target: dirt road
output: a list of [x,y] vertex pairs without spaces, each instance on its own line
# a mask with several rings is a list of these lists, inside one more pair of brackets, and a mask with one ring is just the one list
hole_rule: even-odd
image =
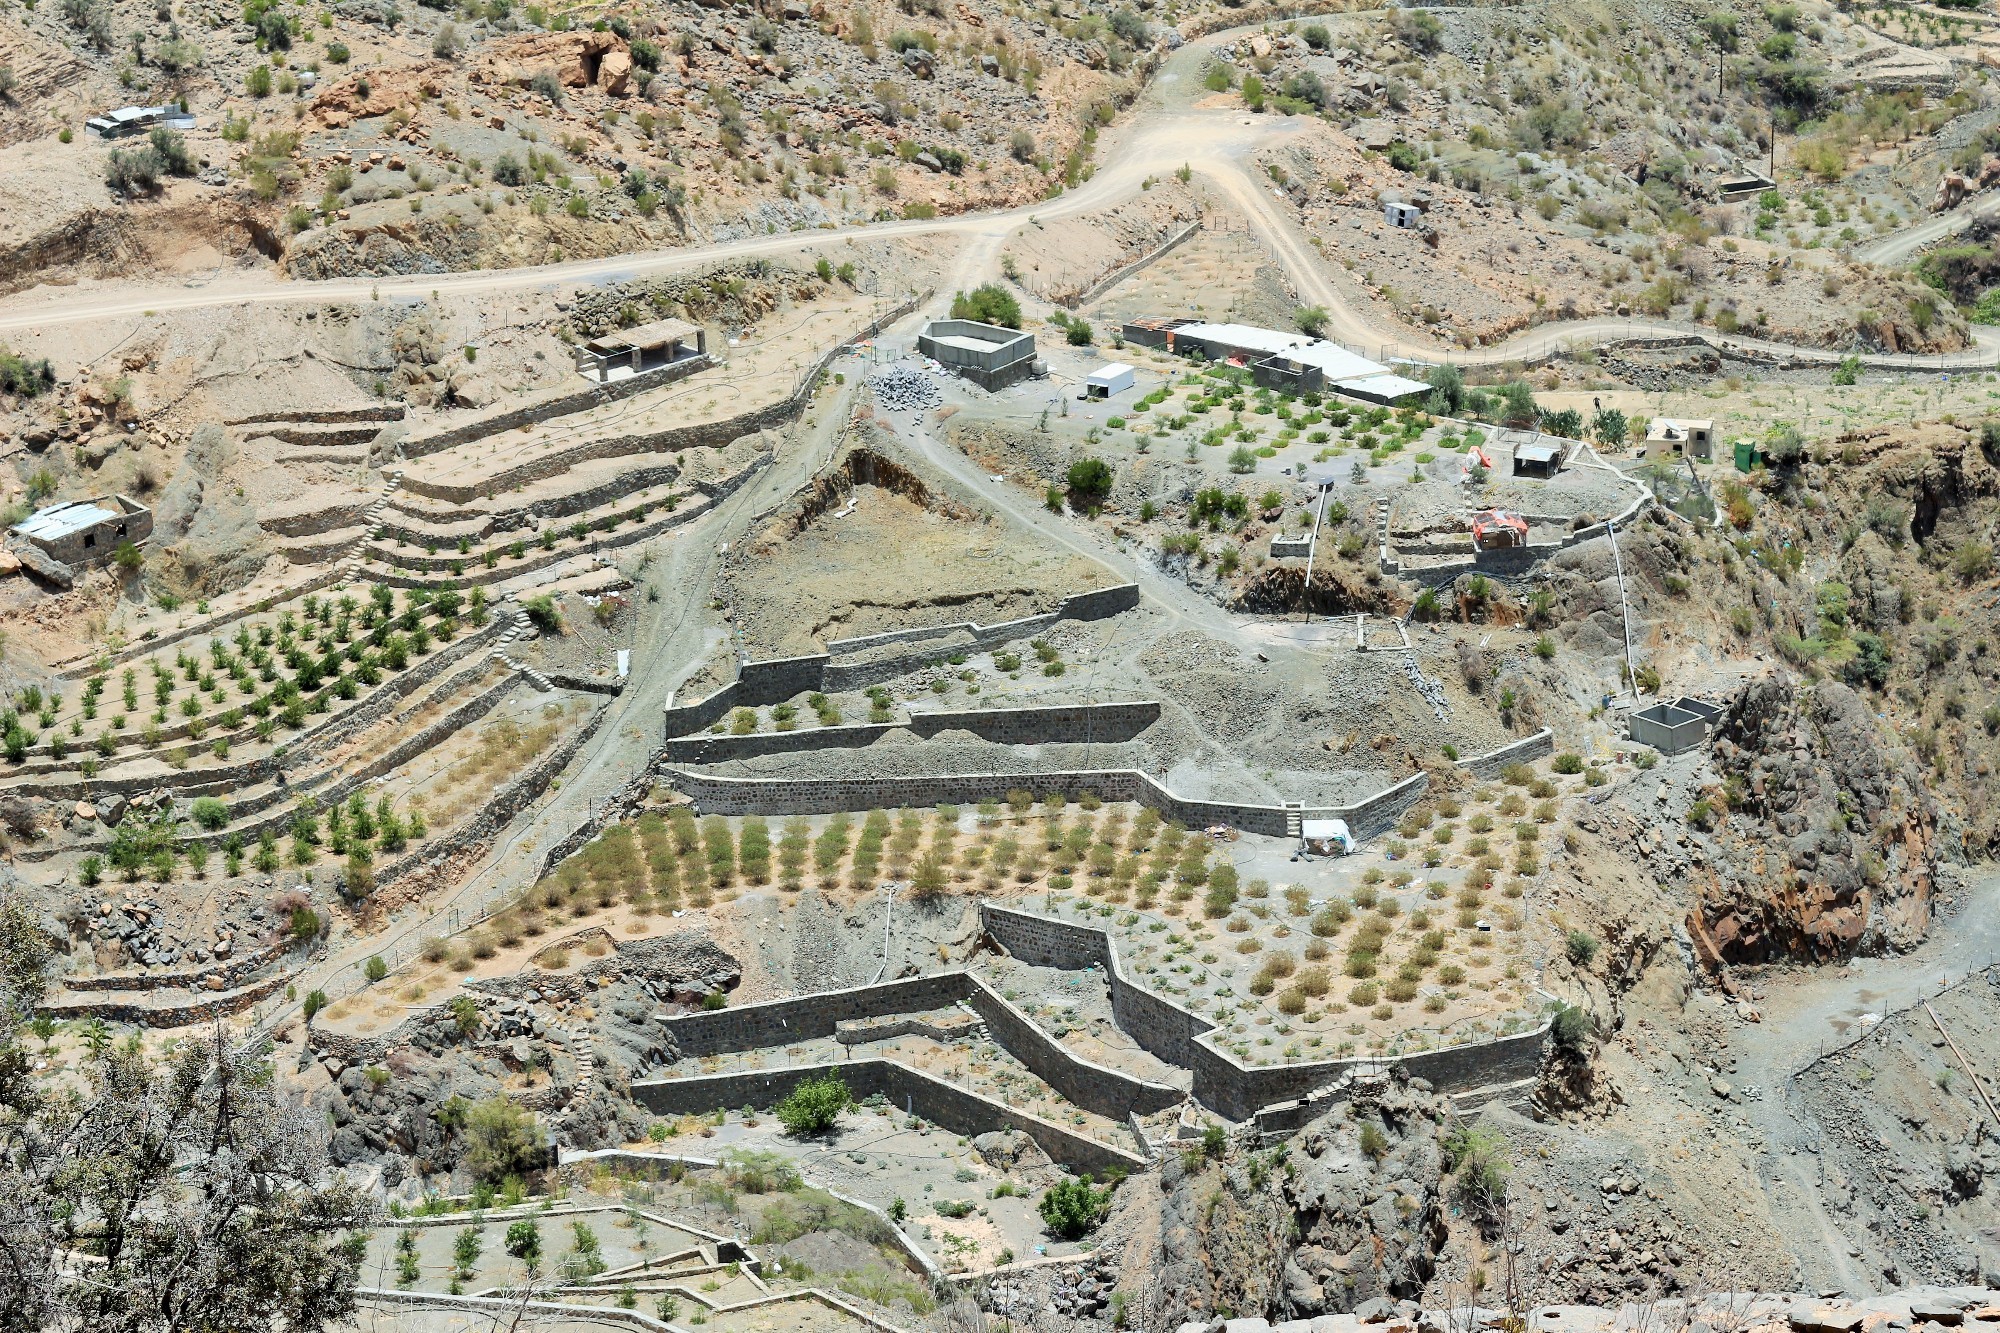
[[[1738,1084],[1760,1088],[1762,1096],[1743,1104],[1742,1112],[1769,1145],[1760,1165],[1775,1205],[1789,1212],[1797,1226],[1792,1247],[1804,1265],[1807,1287],[1873,1290],[1875,1276],[1857,1270],[1840,1226],[1827,1209],[1821,1187],[1817,1129],[1795,1115],[1790,1080],[1826,1051],[1864,1035],[1882,1016],[1911,1006],[2000,957],[2000,873],[1981,875],[1955,916],[1934,922],[1929,938],[1911,954],[1856,958],[1845,966],[1804,969],[1772,979],[1760,1004],[1761,1022],[1741,1027],[1729,1044],[1738,1061],[1734,1077]],[[1818,1235],[1818,1252],[1799,1238]]]
[[[1468,351],[1426,343],[1398,326],[1374,324],[1327,280],[1323,262],[1278,208],[1252,164],[1252,154],[1303,129],[1304,119],[1193,107],[1208,51],[1238,34],[1230,30],[1187,44],[1167,59],[1129,115],[1100,142],[1100,166],[1091,179],[1060,197],[1004,211],[862,225],[534,267],[435,275],[298,282],[263,274],[226,273],[178,287],[121,283],[33,289],[0,303],[0,332],[220,306],[428,297],[432,293],[484,293],[612,281],[684,271],[730,259],[798,253],[846,240],[958,235],[968,243],[954,274],[961,282],[992,275],[1001,239],[1031,218],[1049,219],[1102,210],[1137,191],[1144,180],[1187,166],[1210,180],[1246,213],[1306,299],[1329,312],[1329,336],[1379,357],[1400,356],[1475,364],[1520,360],[1575,342],[1598,342],[1617,337],[1701,335],[1727,347],[1833,363],[1842,354],[1751,338],[1721,338],[1694,325],[1643,319],[1592,319],[1542,325],[1500,345]],[[1981,329],[1974,349],[1946,355],[1863,358],[1868,364],[1947,371],[2000,365],[2000,332]],[[1928,220],[1870,246],[1890,263],[1950,230],[1957,215]]]

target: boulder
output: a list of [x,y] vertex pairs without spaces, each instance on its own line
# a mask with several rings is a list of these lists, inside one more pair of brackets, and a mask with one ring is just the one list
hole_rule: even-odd
[[1962,1303],[1947,1297],[1927,1296],[1914,1298],[1911,1302],[1910,1313],[1913,1321],[1927,1322],[1950,1326],[1960,1325],[1965,1317]]
[[607,95],[621,97],[627,96],[633,66],[629,53],[623,49],[613,49],[606,52],[599,63],[597,82],[598,88]]
[[1797,1333],[1856,1333],[1864,1320],[1861,1310],[1821,1305],[1802,1305],[1792,1307],[1787,1313],[1787,1323]]

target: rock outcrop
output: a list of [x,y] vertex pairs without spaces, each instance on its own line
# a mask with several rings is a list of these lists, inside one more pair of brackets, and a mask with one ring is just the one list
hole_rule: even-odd
[[1707,882],[1688,926],[1705,961],[1840,957],[1858,950],[1907,947],[1921,938],[1930,921],[1938,813],[1914,757],[1883,732],[1870,705],[1854,690],[1833,680],[1802,687],[1770,677],[1744,686],[1718,724],[1712,751],[1724,788],[1695,822],[1714,817],[1723,852],[1751,871],[1749,877]]
[[1374,1300],[1416,1297],[1426,1283],[1445,1234],[1439,1190],[1444,1164],[1437,1132],[1443,1106],[1423,1082],[1394,1079],[1372,1095],[1357,1090],[1356,1098],[1304,1129],[1287,1147],[1267,1152],[1235,1152],[1221,1162],[1171,1160],[1163,1169],[1162,1282],[1179,1306],[1168,1312],[1176,1318],[1197,1318],[1222,1310],[1300,1317],[1354,1310]]

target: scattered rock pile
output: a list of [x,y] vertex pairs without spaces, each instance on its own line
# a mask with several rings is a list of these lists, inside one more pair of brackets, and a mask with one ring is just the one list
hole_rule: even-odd
[[934,409],[942,404],[942,394],[934,379],[920,370],[899,364],[890,366],[871,376],[869,382],[882,406],[893,412],[920,412]]

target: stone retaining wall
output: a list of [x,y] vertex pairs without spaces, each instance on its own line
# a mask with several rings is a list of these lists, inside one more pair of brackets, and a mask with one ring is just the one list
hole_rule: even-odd
[[986,1023],[995,1040],[1039,1078],[1077,1106],[1109,1118],[1150,1114],[1180,1103],[1186,1095],[1177,1089],[1124,1075],[1073,1054],[972,973],[956,970],[925,977],[910,978],[715,1011],[705,1011],[664,1019],[665,1032],[682,1058],[719,1055],[735,1051],[778,1048],[810,1039],[837,1037],[841,1024],[924,1013],[964,1002]]
[[563,386],[545,392],[533,402],[477,417],[473,420],[403,441],[402,452],[405,459],[417,459],[493,435],[562,416],[571,415],[623,400],[671,382],[716,364],[713,358],[704,355],[679,362],[655,372],[579,389]]
[[302,538],[315,536],[345,528],[358,528],[364,524],[368,510],[376,501],[372,497],[348,504],[336,505],[320,509],[293,513],[261,516],[258,520],[260,528],[267,533],[288,538]]
[[226,419],[223,424],[230,427],[290,424],[341,424],[365,422],[382,423],[401,422],[405,416],[404,405],[397,403],[347,408],[325,409],[308,409],[288,408],[280,413],[269,413]]
[[1066,309],[1075,310],[1095,299],[1114,286],[1137,274],[1199,233],[1203,224],[1198,217],[1180,231],[1146,253],[1125,264],[1115,267],[1081,291],[1057,299]]
[[[805,408],[820,377],[845,346],[872,337],[919,306],[931,293],[925,292],[909,298],[825,352],[799,378],[793,390],[779,401],[723,421],[699,423],[652,433],[609,437],[577,443],[526,464],[489,475],[473,485],[455,485],[404,477],[402,486],[416,494],[461,504],[559,474],[580,462],[643,453],[671,452],[719,444],[785,423]],[[505,424],[487,424],[475,432],[442,444],[420,441],[421,453],[405,445],[406,456],[417,457],[525,423],[509,422]],[[537,421],[583,409],[543,404],[517,411],[538,411]],[[658,373],[647,377],[641,388],[650,388],[664,382]],[[628,379],[606,387],[609,392],[634,382]],[[615,397],[629,396],[639,390],[628,390]]]
[[846,656],[889,644],[933,638],[960,632],[970,636],[981,649],[1009,642],[1065,619],[1088,620],[1103,619],[1139,605],[1139,585],[1130,583],[1065,595],[1057,610],[984,627],[973,622],[959,622],[828,641],[828,653]]
[[746,735],[697,735],[668,739],[663,751],[670,761],[702,764],[821,749],[866,747],[893,731],[907,731],[928,740],[945,731],[965,731],[997,743],[1029,745],[1068,741],[1086,737],[1106,742],[1130,740],[1158,719],[1161,707],[1155,700],[1126,703],[950,711],[914,714],[903,722],[858,724]]
[[[651,521],[619,531],[605,532],[593,530],[583,543],[568,542],[549,552],[538,548],[522,561],[509,561],[489,569],[482,566],[455,577],[454,582],[461,587],[494,584],[559,564],[577,556],[619,549],[642,542],[701,517],[713,510],[714,506],[771,462],[771,454],[761,452],[753,463],[718,486],[704,487],[701,499],[680,506]],[[377,577],[378,581],[395,587],[426,587],[433,581],[425,576],[391,572]]]
[[377,891],[404,877],[434,869],[464,851],[485,843],[505,828],[519,812],[539,796],[604,722],[607,709],[599,706],[583,726],[529,766],[515,780],[497,792],[472,822],[382,868],[376,874]]
[[[684,472],[676,462],[655,466],[638,466],[590,487],[539,500],[515,509],[495,509],[472,516],[481,520],[477,530],[467,534],[469,540],[484,540],[495,533],[519,530],[526,536],[534,519],[555,520],[594,510],[636,491],[677,482]],[[435,516],[426,511],[391,506],[391,511],[406,518],[378,520],[377,533],[378,540],[405,540],[416,545],[455,544],[457,536],[441,539],[440,534],[405,521],[427,519],[457,523],[464,519]],[[424,557],[439,562],[425,567],[449,570],[451,556]]]
[[859,688],[906,673],[916,662],[936,654],[925,652],[891,656],[879,661],[835,665],[834,656],[959,633],[970,637],[973,650],[985,651],[1068,619],[1091,620],[1104,618],[1138,606],[1139,592],[1136,583],[1069,594],[1053,612],[988,627],[966,622],[833,641],[826,653],[792,658],[742,662],[736,680],[705,698],[688,704],[668,704],[664,719],[664,733],[669,739],[701,731],[739,707],[769,706],[809,691],[836,692]]
[[1528,763],[1553,753],[1553,732],[1545,728],[1533,735],[1481,755],[1460,759],[1457,765],[1482,780],[1496,780],[1505,768],[1514,763]]
[[957,1003],[967,992],[965,972],[950,972],[927,977],[909,978],[867,986],[814,993],[794,998],[667,1018],[665,1031],[682,1058],[701,1057],[761,1048],[778,1047],[810,1039],[833,1037],[837,1023],[930,1010]]
[[633,1100],[655,1114],[706,1114],[722,1107],[775,1106],[801,1081],[830,1074],[840,1077],[857,1099],[876,1095],[955,1134],[969,1137],[999,1129],[1018,1130],[1028,1135],[1054,1161],[1076,1171],[1100,1174],[1113,1166],[1131,1172],[1145,1168],[1146,1159],[945,1082],[892,1060],[866,1059],[836,1063],[632,1082]]
[[982,774],[944,774],[838,779],[786,779],[724,776],[668,766],[661,773],[698,804],[704,814],[826,814],[945,803],[974,804],[983,799],[1003,799],[1009,790],[1060,791],[1073,796],[1090,790],[1106,801],[1130,801],[1146,805],[1192,828],[1221,824],[1268,836],[1287,837],[1290,819],[1342,819],[1358,839],[1373,836],[1393,827],[1403,810],[1416,803],[1428,787],[1428,778],[1421,772],[1351,805],[1338,807],[1286,807],[1197,800],[1180,797],[1148,775],[1135,770],[1076,770]]
[[239,957],[192,968],[129,973],[105,973],[83,976],[62,976],[58,982],[66,992],[117,991],[141,992],[180,988],[221,990],[245,982],[262,969],[282,960],[291,950],[288,944],[264,945]]
[[[1297,1101],[1340,1081],[1352,1069],[1379,1065],[1383,1061],[1361,1059],[1246,1067],[1214,1045],[1207,1035],[1214,1025],[1158,996],[1124,974],[1115,945],[1104,931],[1032,913],[981,903],[982,924],[988,936],[1017,957],[1034,965],[1069,968],[1103,966],[1111,992],[1115,1021],[1141,1048],[1193,1071],[1193,1098],[1232,1120],[1247,1121],[1274,1104]],[[1392,1061],[1448,1093],[1534,1076],[1548,1029],[1546,1022],[1531,1032],[1448,1048],[1393,1057]]]
[[275,993],[288,983],[289,975],[281,973],[264,979],[241,990],[153,1005],[127,1000],[110,1001],[58,996],[46,1000],[38,1009],[61,1021],[95,1016],[108,1021],[160,1028],[178,1028],[239,1013]]

